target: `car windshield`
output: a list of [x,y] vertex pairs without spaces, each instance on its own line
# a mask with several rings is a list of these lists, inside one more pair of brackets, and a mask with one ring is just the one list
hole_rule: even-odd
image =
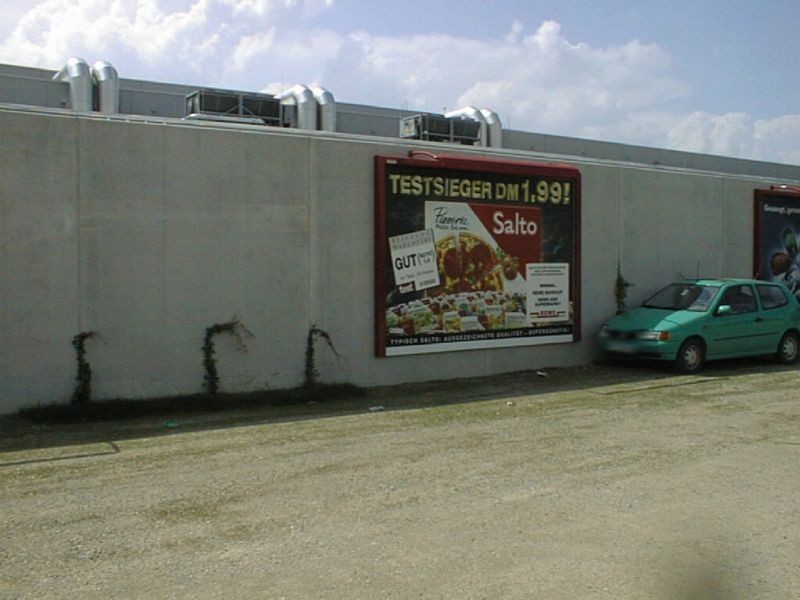
[[647,308],[652,308],[674,310],[685,310],[701,312],[708,310],[712,301],[718,292],[720,288],[691,284],[677,284],[672,284],[661,290],[645,302],[643,306]]

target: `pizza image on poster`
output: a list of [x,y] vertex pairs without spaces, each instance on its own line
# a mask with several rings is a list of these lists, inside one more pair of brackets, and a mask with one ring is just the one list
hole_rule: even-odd
[[440,271],[445,277],[441,291],[447,293],[511,290],[521,292],[518,280],[524,277],[524,268],[520,275],[520,264],[541,261],[541,209],[525,207],[508,208],[492,205],[426,201],[425,206],[425,225],[433,231]]
[[575,340],[574,293],[573,279],[577,245],[575,231],[578,182],[576,172],[573,179],[519,175],[515,165],[508,174],[467,170],[430,170],[430,160],[419,169],[383,168],[378,181],[385,184],[384,197],[379,198],[376,249],[379,264],[376,308],[378,356],[567,342]]
[[453,313],[442,322],[444,331],[461,331],[465,325],[472,331],[527,327],[525,265],[530,262],[539,262],[541,253],[540,219],[541,211],[536,208],[506,208],[493,205],[427,201],[425,205],[425,225],[433,231],[441,285],[427,292],[441,311]]

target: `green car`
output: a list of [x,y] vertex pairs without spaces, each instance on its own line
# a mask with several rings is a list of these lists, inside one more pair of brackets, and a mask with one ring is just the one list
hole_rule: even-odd
[[706,360],[758,355],[775,354],[781,363],[788,364],[796,361],[800,352],[800,303],[782,284],[743,279],[702,279],[681,281],[668,285],[638,307],[613,317],[600,328],[599,336],[601,349],[610,356],[633,356],[664,361],[673,361],[677,370],[682,373],[698,372]]

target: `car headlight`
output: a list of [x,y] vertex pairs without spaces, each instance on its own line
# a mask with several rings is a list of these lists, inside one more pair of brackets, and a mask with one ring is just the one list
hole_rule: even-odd
[[641,331],[637,333],[636,337],[641,340],[660,341],[669,341],[672,337],[670,332],[666,331],[659,331],[647,330],[645,331]]

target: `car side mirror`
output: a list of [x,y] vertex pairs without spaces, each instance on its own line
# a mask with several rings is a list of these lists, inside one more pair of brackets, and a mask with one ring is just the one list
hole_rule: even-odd
[[733,314],[733,310],[731,306],[729,305],[720,305],[717,310],[716,313],[717,316],[723,316]]

